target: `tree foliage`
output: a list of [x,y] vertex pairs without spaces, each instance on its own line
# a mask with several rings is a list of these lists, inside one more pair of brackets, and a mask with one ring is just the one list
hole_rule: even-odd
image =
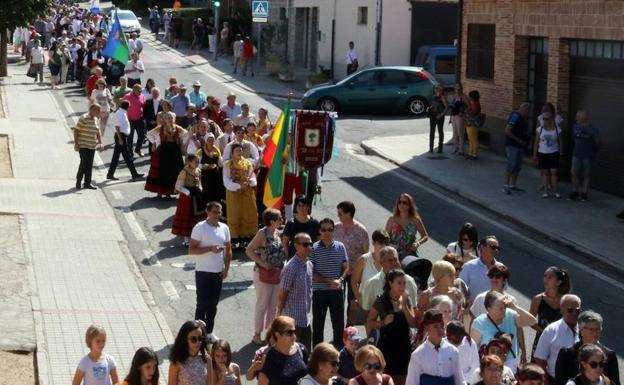
[[18,26],[27,25],[46,13],[50,6],[50,0],[2,0],[2,6],[0,6],[0,31],[12,30]]

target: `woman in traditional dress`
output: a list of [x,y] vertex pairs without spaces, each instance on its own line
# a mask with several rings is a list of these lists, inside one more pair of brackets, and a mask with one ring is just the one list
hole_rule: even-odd
[[175,124],[175,114],[171,112],[163,114],[162,123],[148,133],[148,138],[152,144],[152,154],[151,163],[144,190],[156,193],[158,199],[164,195],[169,198],[175,191],[175,186],[178,175],[184,166],[183,157],[183,139],[186,134],[186,130]]
[[199,163],[198,156],[191,154],[186,157],[185,166],[179,174],[175,186],[176,192],[180,193],[176,210],[172,225],[172,233],[184,237],[183,246],[187,246],[193,227],[199,222],[205,218],[205,211],[202,203],[200,183],[200,179],[201,173],[198,167]]
[[223,179],[220,167],[222,167],[222,160],[220,151],[215,145],[215,136],[211,133],[207,133],[205,142],[202,147],[198,150],[197,154],[199,161],[201,172],[202,196],[203,201],[207,203],[212,201],[221,202],[225,199],[225,191],[223,183]]
[[252,163],[243,157],[243,147],[238,143],[232,145],[232,158],[224,164],[223,171],[223,179],[226,190],[226,200],[228,209],[227,222],[231,233],[232,243],[244,244],[250,240],[256,233],[258,226],[258,221],[254,187],[257,183]]

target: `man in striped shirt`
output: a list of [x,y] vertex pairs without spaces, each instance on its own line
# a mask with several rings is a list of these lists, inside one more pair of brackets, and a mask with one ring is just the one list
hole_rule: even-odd
[[312,287],[313,291],[312,312],[313,319],[312,324],[312,331],[313,347],[324,340],[324,327],[327,311],[329,309],[333,332],[333,344],[339,350],[343,347],[342,334],[344,327],[344,295],[342,287],[348,268],[348,259],[346,249],[343,243],[334,240],[335,225],[332,219],[326,218],[320,221],[320,240],[314,243],[310,260],[313,265],[313,280]]
[[98,189],[92,183],[92,169],[96,146],[102,145],[101,134],[99,128],[99,117],[101,108],[96,102],[89,107],[89,111],[79,118],[78,122],[74,130],[74,149],[80,154],[80,163],[77,174],[76,189],[80,189],[83,178],[84,176],[84,184],[81,186],[86,189]]

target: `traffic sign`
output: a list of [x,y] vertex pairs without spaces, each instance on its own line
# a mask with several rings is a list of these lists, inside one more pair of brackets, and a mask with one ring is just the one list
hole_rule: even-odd
[[258,1],[254,0],[252,3],[252,22],[267,22],[268,17],[269,1]]

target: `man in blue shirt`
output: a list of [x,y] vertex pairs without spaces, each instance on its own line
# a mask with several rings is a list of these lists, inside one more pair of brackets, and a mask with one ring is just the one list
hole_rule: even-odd
[[517,191],[521,191],[516,186],[517,178],[522,165],[523,152],[526,148],[529,140],[527,126],[527,121],[531,106],[529,103],[522,103],[517,111],[512,112],[508,118],[505,130],[506,139],[505,144],[505,148],[507,159],[507,166],[503,191],[506,195],[510,195],[512,190]]
[[[592,164],[599,146],[599,134],[598,129],[589,123],[587,113],[583,110],[579,110],[576,115],[576,124],[574,125],[572,135],[574,139],[571,168],[573,191],[568,199],[573,200],[580,198],[581,201],[586,201],[588,198],[587,192],[589,187]],[[580,188],[580,197],[579,194],[579,186]]]
[[184,123],[186,112],[188,106],[191,102],[189,96],[185,94],[187,89],[184,84],[180,84],[178,94],[171,98],[170,102],[171,104],[172,110],[176,115],[176,124],[181,125]]
[[320,240],[314,244],[310,260],[313,265],[313,299],[312,308],[313,318],[312,331],[313,347],[324,340],[324,326],[327,312],[329,308],[333,332],[333,344],[338,350],[343,348],[342,334],[344,327],[344,294],[342,287],[348,267],[348,259],[346,249],[343,243],[334,240],[335,225],[332,219],[326,218],[320,221]]
[[198,110],[205,106],[206,100],[206,95],[204,92],[200,91],[201,84],[199,80],[198,80],[193,83],[193,90],[189,95],[191,103],[195,105],[197,107],[197,111]]

